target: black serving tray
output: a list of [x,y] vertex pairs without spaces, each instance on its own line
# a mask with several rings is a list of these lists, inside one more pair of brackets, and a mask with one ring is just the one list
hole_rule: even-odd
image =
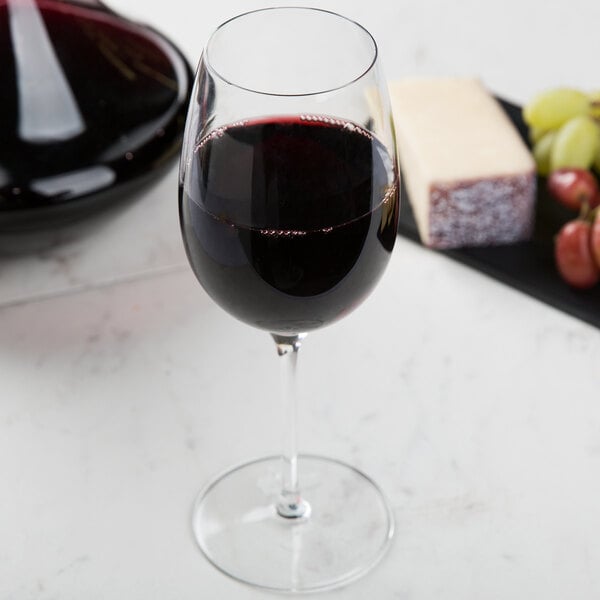
[[[600,284],[590,290],[582,291],[573,289],[563,282],[556,270],[553,254],[553,239],[563,223],[577,216],[556,203],[546,192],[545,180],[539,178],[538,183],[538,192],[535,230],[531,241],[510,245],[492,247],[464,248],[453,250],[435,250],[494,278],[537,299],[595,326],[600,328]],[[406,190],[402,185],[402,200],[399,227],[399,235],[420,243],[420,239]],[[527,126],[521,117],[521,107],[499,98],[499,102],[528,145]]]

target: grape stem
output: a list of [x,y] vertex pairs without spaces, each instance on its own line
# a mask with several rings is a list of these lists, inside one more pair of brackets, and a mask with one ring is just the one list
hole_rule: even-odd
[[581,207],[579,215],[579,219],[583,220],[584,221],[588,220],[590,210],[590,206],[589,201],[586,194],[582,194],[581,203]]

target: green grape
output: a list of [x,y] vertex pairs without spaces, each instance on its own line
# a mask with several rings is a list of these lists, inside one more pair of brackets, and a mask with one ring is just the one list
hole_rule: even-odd
[[598,126],[599,144],[598,151],[597,151],[593,165],[594,169],[600,174],[600,91],[595,91],[590,94],[590,114],[595,120]]
[[535,127],[529,127],[529,139],[531,144],[533,145],[537,144],[549,131]]
[[594,121],[586,116],[578,116],[564,124],[557,133],[551,150],[550,163],[551,170],[567,167],[589,169],[594,161],[600,145],[598,127]]
[[524,107],[523,116],[529,126],[544,130],[552,130],[561,126],[573,117],[587,114],[589,109],[589,98],[585,93],[569,88],[558,88],[541,93]]
[[540,175],[545,176],[549,175],[551,170],[550,167],[550,158],[553,145],[557,132],[555,131],[551,131],[542,136],[533,147],[533,154],[537,167],[537,171]]
[[598,121],[600,121],[600,91],[597,91],[590,94],[589,99],[590,104],[589,105],[589,111],[591,116]]

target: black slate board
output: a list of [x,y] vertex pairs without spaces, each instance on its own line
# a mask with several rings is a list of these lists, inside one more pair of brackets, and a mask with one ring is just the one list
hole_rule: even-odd
[[[505,246],[473,248],[465,248],[454,250],[437,251],[484,273],[531,296],[593,325],[600,328],[600,284],[590,290],[585,291],[573,290],[562,281],[556,271],[553,255],[553,239],[563,223],[577,216],[571,212],[563,208],[547,195],[545,181],[541,178],[538,182],[538,197],[536,213],[536,225],[532,240],[528,242]],[[420,243],[416,225],[405,188],[402,184],[402,199],[398,234]],[[517,128],[527,144],[527,125],[522,120],[520,107],[500,99],[501,105]]]

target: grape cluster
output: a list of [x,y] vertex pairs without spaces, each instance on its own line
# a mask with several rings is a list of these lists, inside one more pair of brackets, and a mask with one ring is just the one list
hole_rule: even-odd
[[533,146],[533,152],[539,174],[545,176],[559,168],[576,168],[587,169],[594,168],[600,172],[600,98],[600,92],[589,94],[571,88],[556,88],[539,94],[523,108],[523,116],[530,129],[530,139]]
[[600,92],[588,94],[570,88],[558,88],[541,93],[523,108],[523,117],[528,125],[534,156],[539,174],[548,177],[547,186],[551,196],[565,207],[579,213],[578,217],[564,224],[555,238],[554,254],[557,269],[563,280],[574,288],[587,289],[600,282],[600,187],[592,169],[600,174]]

